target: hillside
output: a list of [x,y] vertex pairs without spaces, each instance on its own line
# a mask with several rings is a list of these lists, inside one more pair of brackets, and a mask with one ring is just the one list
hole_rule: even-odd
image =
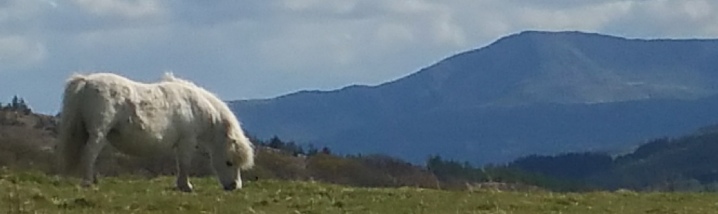
[[[556,184],[562,188],[572,188],[627,189],[647,191],[678,191],[713,192],[718,191],[718,157],[718,130],[716,125],[704,127],[693,133],[679,137],[671,138],[658,138],[641,145],[632,152],[616,156],[603,153],[567,153],[555,155],[533,155],[520,158],[498,168],[505,170],[511,169],[551,178],[561,182]],[[482,170],[477,168],[454,173],[457,176],[470,177],[472,172]],[[580,186],[570,186],[576,184]]]
[[317,145],[326,145],[341,153],[384,153],[422,164],[430,154],[437,154],[478,164],[506,162],[529,154],[553,154],[578,151],[626,151],[649,138],[683,134],[702,126],[718,122],[718,113],[709,110],[718,107],[718,73],[714,64],[718,59],[718,40],[643,40],[577,32],[524,32],[502,38],[485,47],[455,55],[403,78],[376,86],[352,86],[334,91],[305,91],[265,100],[248,100],[231,102],[231,107],[241,118],[248,132],[261,137],[277,136]]
[[711,130],[675,138],[663,138],[654,140],[640,147],[632,153],[617,157],[612,168],[606,171],[595,173],[592,179],[606,187],[614,187],[618,186],[635,189],[652,189],[686,191],[713,191],[718,190],[718,157],[714,154],[718,153],[718,132]]
[[[484,188],[515,191],[589,191],[603,189],[620,189],[675,191],[718,191],[718,168],[714,165],[718,160],[714,154],[718,151],[718,124],[701,128],[698,132],[680,138],[660,138],[639,146],[636,150],[619,156],[597,153],[570,153],[547,156],[533,155],[519,158],[504,165],[490,165],[474,167],[470,163],[440,156],[429,156],[425,166],[418,166],[387,155],[334,155],[330,148],[304,147],[292,141],[284,141],[276,137],[267,140],[251,139],[257,150],[256,167],[242,174],[245,181],[272,180],[315,181],[360,187],[403,187],[407,186],[438,189],[470,190]],[[0,113],[0,170],[27,171],[39,171],[51,175],[60,174],[54,152],[57,124],[54,117],[22,111],[2,109]],[[115,152],[110,146],[100,156],[98,163],[102,180],[112,177],[124,177],[129,176],[151,178],[175,174],[175,163],[172,151],[167,151],[148,158],[129,157]],[[208,166],[208,155],[198,149],[192,170],[193,176],[204,177],[214,174]]]
[[53,149],[56,136],[56,122],[55,118],[51,116],[5,110],[0,107],[0,166],[7,166],[12,165],[20,168],[31,167],[37,167],[43,170],[49,170],[53,167],[49,165],[38,166],[37,162],[50,163],[54,162],[49,155]]
[[[333,155],[329,148],[300,147],[293,142],[286,142],[276,137],[268,140],[252,139],[256,150],[255,168],[242,173],[244,180],[282,179],[287,180],[313,180],[353,186],[384,187],[410,186],[435,188],[440,185],[446,188],[464,188],[458,185],[440,181],[426,169],[386,155],[342,156]],[[18,169],[39,171],[50,174],[61,174],[55,152],[58,123],[54,116],[35,114],[30,111],[20,111],[0,107],[0,168]],[[176,166],[174,153],[170,150],[158,153],[151,157],[132,157],[117,152],[109,145],[101,153],[97,162],[99,173],[103,176],[123,176],[130,175],[146,177],[153,177],[175,174]],[[204,150],[197,150],[193,162],[191,172],[193,176],[210,176],[214,173],[209,166],[209,156]]]

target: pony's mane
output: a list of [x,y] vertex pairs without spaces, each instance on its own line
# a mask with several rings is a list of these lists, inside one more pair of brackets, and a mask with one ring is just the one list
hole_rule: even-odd
[[182,79],[174,76],[175,75],[171,72],[165,72],[162,78],[162,82],[172,82],[179,83],[194,87],[203,89],[192,82],[191,81]]
[[[166,72],[162,78],[162,82],[169,82],[178,83],[192,88],[201,93],[204,97],[210,101],[215,108],[224,116],[233,116],[233,118],[236,118],[232,111],[227,107],[225,102],[219,99],[217,95],[197,85],[190,81],[179,78],[174,76],[174,74],[170,72]],[[229,119],[233,123],[239,127],[235,120]]]
[[[195,89],[203,95],[214,107],[220,114],[220,119],[227,123],[231,127],[228,131],[229,136],[241,138],[236,140],[245,141],[250,141],[245,136],[235,114],[231,111],[225,102],[219,99],[217,95],[197,85],[190,81],[175,77],[172,72],[166,72],[162,78],[162,82],[169,82],[178,83]],[[239,162],[244,163],[243,168],[250,168],[253,164],[253,158],[251,158],[244,160],[242,155],[240,155],[242,149],[231,149],[231,155]],[[242,142],[236,142],[235,148],[242,146]],[[244,149],[252,149],[251,146],[251,142],[246,142],[251,147]]]

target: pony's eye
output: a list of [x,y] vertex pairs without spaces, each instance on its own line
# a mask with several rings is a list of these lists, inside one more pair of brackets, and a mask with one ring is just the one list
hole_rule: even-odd
[[227,160],[226,165],[229,167],[233,166],[233,163],[229,161],[228,162]]

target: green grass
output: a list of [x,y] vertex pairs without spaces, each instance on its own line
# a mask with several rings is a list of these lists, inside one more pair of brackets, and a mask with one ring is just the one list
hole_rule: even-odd
[[0,170],[0,213],[583,213],[718,213],[718,194],[710,193],[638,193],[629,191],[578,193],[528,192],[474,191],[449,191],[409,188],[358,188],[318,183],[268,180],[248,183],[242,190],[231,192],[222,191],[214,178],[193,178],[196,192],[182,193],[172,189],[173,177],[150,179],[128,177],[120,178],[103,178],[98,188],[86,189],[78,187],[77,180],[44,175],[40,173],[23,173]]

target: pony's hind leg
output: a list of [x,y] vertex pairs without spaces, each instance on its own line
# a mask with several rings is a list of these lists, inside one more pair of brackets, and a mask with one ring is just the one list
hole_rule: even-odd
[[97,179],[95,169],[95,164],[96,160],[104,146],[108,143],[104,132],[94,132],[96,133],[91,133],[86,144],[83,152],[82,161],[82,167],[83,171],[82,177],[83,175],[82,187],[88,187],[93,184],[97,183]]

